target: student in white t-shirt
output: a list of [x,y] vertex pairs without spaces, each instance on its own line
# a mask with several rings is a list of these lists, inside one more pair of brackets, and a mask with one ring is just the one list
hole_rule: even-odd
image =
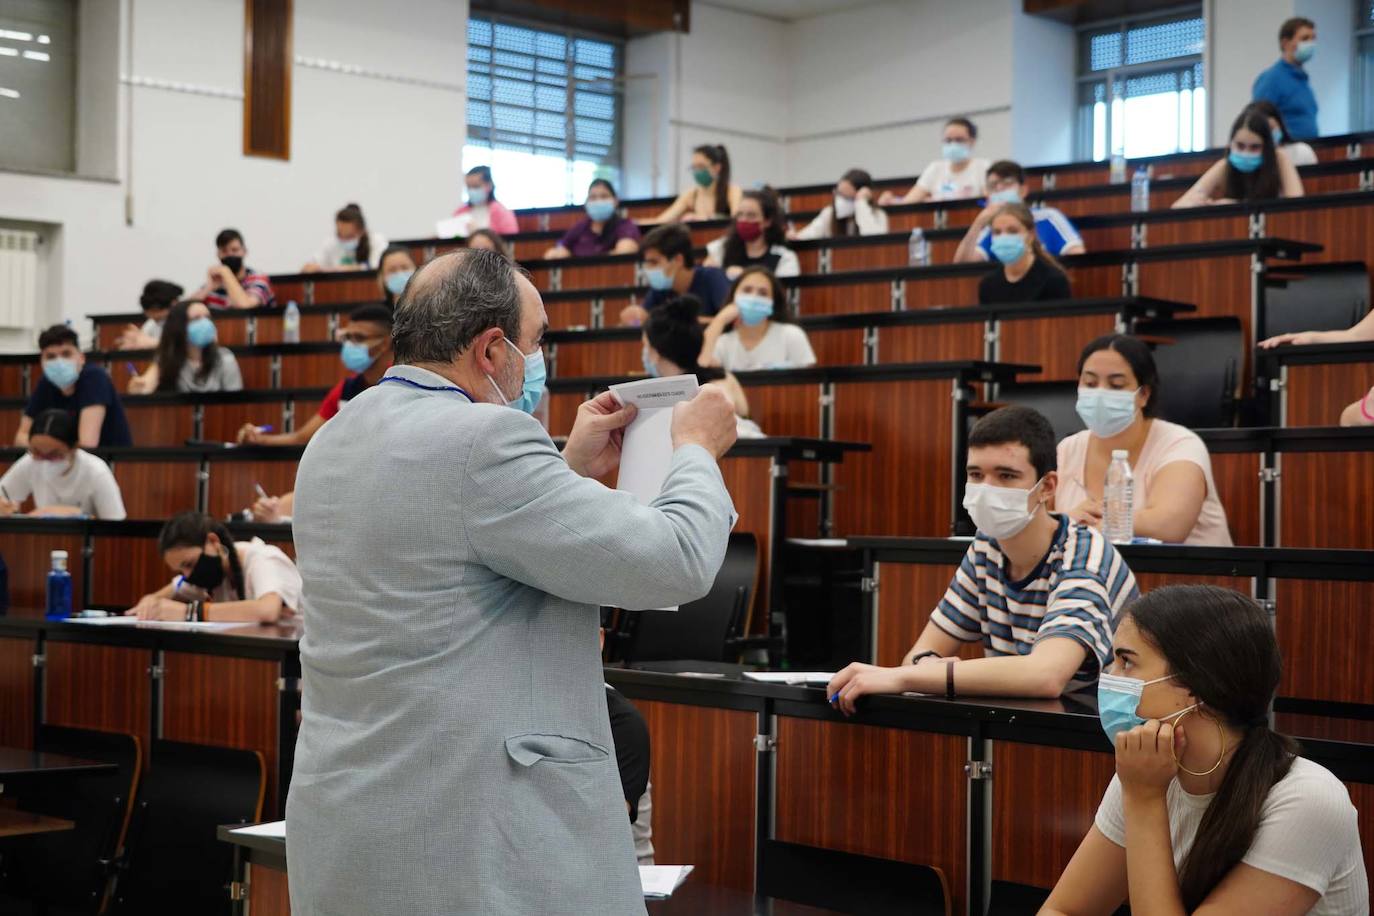
[[17,514],[26,500],[32,495],[35,507],[29,514],[33,516],[90,516],[105,520],[124,520],[126,512],[119,487],[109,466],[101,459],[77,447],[77,425],[72,415],[60,409],[42,411],[35,419],[30,430],[27,452],[0,479],[0,518]]
[[814,365],[817,360],[804,329],[788,321],[785,291],[776,277],[767,268],[756,266],[747,269],[737,277],[731,290],[730,303],[716,315],[706,329],[699,365],[722,368],[728,373],[770,369],[805,368]]
[[944,126],[942,144],[942,158],[929,163],[911,189],[902,198],[886,190],[879,198],[880,206],[977,198],[983,194],[989,161],[983,158],[975,158],[972,154],[977,138],[977,127],[970,119],[960,117],[949,120]]
[[1136,913],[1252,913],[1327,916],[1369,913],[1369,892],[1355,810],[1344,785],[1326,768],[1299,756],[1296,743],[1270,729],[1268,714],[1281,676],[1280,654],[1269,614],[1243,594],[1211,586],[1173,586],[1156,589],[1128,607],[1113,638],[1113,666],[1098,679],[1099,714],[1105,731],[1115,744],[1116,771],[1090,829],[1048,900],[1041,914],[1110,913],[1129,898]]
[[142,619],[232,621],[251,623],[276,623],[279,619],[293,617],[299,610],[303,582],[294,563],[282,550],[257,538],[237,543],[225,525],[206,514],[188,511],[170,520],[159,535],[159,550],[166,564],[179,575],[168,585],[144,597],[125,615],[136,615]]
[[388,246],[388,240],[378,233],[369,232],[363,212],[357,203],[348,203],[335,214],[336,231],[321,247],[314,259],[303,266],[302,272],[366,270],[378,267],[381,256]]

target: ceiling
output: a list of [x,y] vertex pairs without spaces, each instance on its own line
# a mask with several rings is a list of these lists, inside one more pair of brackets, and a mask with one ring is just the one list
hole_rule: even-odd
[[821,15],[845,11],[864,6],[871,5],[881,0],[700,0],[705,5],[715,6],[788,22],[801,20]]

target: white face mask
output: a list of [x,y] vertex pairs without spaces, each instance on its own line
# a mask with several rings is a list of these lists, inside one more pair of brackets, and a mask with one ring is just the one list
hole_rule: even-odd
[[836,193],[834,196],[834,214],[837,219],[844,219],[852,217],[855,211],[855,200]]
[[34,466],[39,477],[48,482],[56,481],[71,468],[72,464],[70,460],[34,460]]
[[968,483],[963,501],[964,508],[968,511],[979,531],[991,538],[999,541],[1016,536],[1029,524],[1040,507],[1038,502],[1033,509],[1028,509],[1029,498],[1045,479],[1041,478],[1030,490],[994,486],[990,484]]

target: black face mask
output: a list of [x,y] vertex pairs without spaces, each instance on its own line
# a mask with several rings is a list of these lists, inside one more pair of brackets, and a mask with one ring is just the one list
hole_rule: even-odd
[[243,256],[237,256],[229,255],[220,257],[221,263],[236,275],[242,270],[243,264]]
[[221,585],[225,577],[220,557],[209,554],[203,551],[186,580],[191,584],[208,592],[212,592]]

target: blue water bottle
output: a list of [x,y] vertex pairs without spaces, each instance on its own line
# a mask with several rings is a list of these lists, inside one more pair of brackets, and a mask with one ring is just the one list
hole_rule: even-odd
[[54,550],[51,554],[51,569],[47,578],[47,593],[46,618],[50,620],[63,620],[71,616],[72,608],[72,578],[68,570],[68,552],[64,550]]

